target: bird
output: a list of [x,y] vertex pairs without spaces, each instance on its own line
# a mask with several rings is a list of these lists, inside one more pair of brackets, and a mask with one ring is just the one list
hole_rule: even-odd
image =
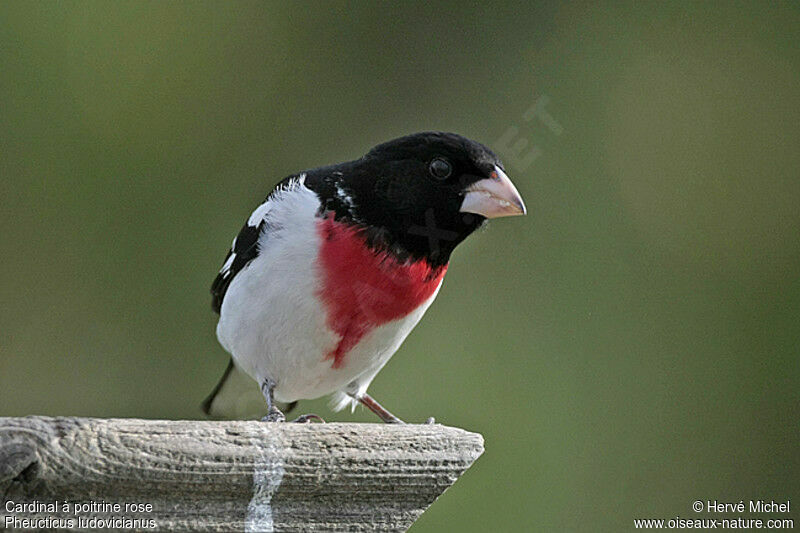
[[[387,423],[403,423],[367,393],[369,385],[415,327],[438,294],[454,248],[489,219],[527,214],[524,202],[497,155],[485,145],[454,133],[431,131],[411,134],[379,144],[358,159],[299,172],[282,179],[253,211],[234,240],[211,288],[213,310],[220,314],[216,329],[217,339],[231,357],[224,374],[202,406],[205,413],[216,418],[241,418],[243,398],[260,395],[264,421],[282,422],[286,419],[277,402],[293,405],[300,400],[331,396],[333,410],[362,404]],[[303,423],[319,416],[305,414],[296,420]]]

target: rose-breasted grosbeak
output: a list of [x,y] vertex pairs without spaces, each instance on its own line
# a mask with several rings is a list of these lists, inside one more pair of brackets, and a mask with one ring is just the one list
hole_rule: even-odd
[[376,146],[360,159],[307,171],[285,178],[255,210],[236,238],[212,287],[213,309],[220,314],[216,337],[233,358],[220,382],[203,404],[205,412],[214,416],[237,416],[236,402],[244,387],[259,388],[241,373],[256,381],[267,401],[267,420],[284,420],[274,401],[291,402],[334,394],[338,409],[359,401],[387,422],[401,422],[367,394],[367,387],[424,314],[439,290],[453,249],[488,218],[526,214],[522,198],[505,173],[498,157],[485,146],[453,133],[426,132],[402,137]]

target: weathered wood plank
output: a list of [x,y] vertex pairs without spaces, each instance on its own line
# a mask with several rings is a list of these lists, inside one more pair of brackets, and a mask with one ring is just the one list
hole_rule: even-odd
[[[269,423],[253,421],[222,422],[29,417],[0,419],[0,492],[3,496],[0,530],[14,517],[33,519],[59,518],[72,521],[75,529],[79,528],[78,518],[114,518],[119,528],[145,529],[153,525],[167,530],[246,531],[403,531],[478,458],[484,449],[481,435],[440,425],[316,424]],[[152,504],[152,511],[64,509],[16,512],[8,505],[33,502],[93,502],[124,505],[133,503]]]

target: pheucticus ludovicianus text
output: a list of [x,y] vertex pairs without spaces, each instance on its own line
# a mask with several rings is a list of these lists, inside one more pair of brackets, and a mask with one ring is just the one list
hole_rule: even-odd
[[366,393],[370,382],[393,355],[436,297],[455,247],[489,218],[526,214],[524,203],[497,156],[485,146],[453,133],[426,132],[402,137],[376,146],[360,159],[301,172],[283,179],[250,216],[236,238],[212,286],[213,308],[220,316],[216,332],[220,342],[232,358],[220,382],[202,406],[208,415],[237,418],[242,394],[260,390],[266,400],[267,421],[285,420],[275,402],[294,402],[333,394],[336,409],[360,402],[387,422],[401,422]]

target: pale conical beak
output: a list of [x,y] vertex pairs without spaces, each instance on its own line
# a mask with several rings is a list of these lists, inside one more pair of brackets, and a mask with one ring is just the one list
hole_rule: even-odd
[[507,175],[496,165],[489,177],[475,182],[466,189],[466,194],[461,206],[460,212],[479,214],[487,218],[494,218],[526,214],[526,209],[523,201],[519,193]]

